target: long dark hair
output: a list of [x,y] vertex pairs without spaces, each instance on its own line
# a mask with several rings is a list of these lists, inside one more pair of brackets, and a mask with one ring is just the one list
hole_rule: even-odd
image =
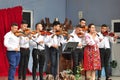
[[90,32],[89,28],[90,29],[92,25],[95,25],[92,23],[91,22],[88,26],[88,33]]

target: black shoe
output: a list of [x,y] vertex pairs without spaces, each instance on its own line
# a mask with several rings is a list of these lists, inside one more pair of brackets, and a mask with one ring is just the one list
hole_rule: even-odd
[[40,76],[40,80],[43,80],[43,78],[44,77]]

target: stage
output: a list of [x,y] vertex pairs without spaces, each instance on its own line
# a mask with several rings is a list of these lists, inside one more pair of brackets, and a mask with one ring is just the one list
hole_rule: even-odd
[[[111,76],[112,80],[120,80],[120,77],[118,77],[112,76],[112,78]],[[8,80],[8,77],[6,76],[2,77],[0,77],[0,80]],[[27,80],[32,80],[32,76],[27,76]],[[15,76],[15,80],[18,80],[18,76]],[[103,76],[101,80],[105,80],[105,76],[104,78]],[[84,76],[82,76],[82,80],[84,80]],[[39,79],[38,78],[38,80],[39,80]]]

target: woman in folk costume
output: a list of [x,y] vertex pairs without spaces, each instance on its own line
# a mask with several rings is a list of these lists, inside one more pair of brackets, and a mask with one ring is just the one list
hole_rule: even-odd
[[84,53],[84,69],[86,72],[86,76],[87,80],[95,80],[95,74],[96,70],[100,70],[101,68],[100,58],[100,54],[98,44],[101,40],[97,34],[96,30],[95,29],[95,25],[93,24],[89,24],[88,27],[88,33],[85,34],[85,40],[87,45],[85,46]]

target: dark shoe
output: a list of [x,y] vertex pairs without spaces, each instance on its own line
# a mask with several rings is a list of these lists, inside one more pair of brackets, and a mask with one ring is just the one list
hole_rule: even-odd
[[[23,79],[23,80],[29,80],[26,78],[26,79]],[[22,79],[21,80],[22,80]]]
[[107,78],[106,80],[113,80],[111,78]]
[[21,76],[20,78],[19,76],[18,80],[22,80]]
[[23,79],[19,76],[18,75],[18,80],[22,80]]
[[43,80],[43,76],[40,76],[40,80]]
[[101,80],[101,78],[97,78],[97,80]]

